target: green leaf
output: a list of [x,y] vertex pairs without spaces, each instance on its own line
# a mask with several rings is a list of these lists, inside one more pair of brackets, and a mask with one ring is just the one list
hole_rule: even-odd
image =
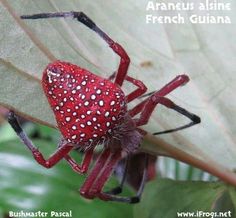
[[[183,107],[194,113],[198,114],[202,119],[202,123],[192,128],[172,134],[162,136],[167,142],[207,163],[213,165],[212,160],[232,171],[236,168],[235,132],[236,126],[235,110],[236,102],[234,93],[235,83],[235,49],[234,45],[236,28],[231,25],[208,25],[198,24],[194,25],[186,24],[179,25],[171,24],[167,25],[155,24],[147,25],[145,21],[147,1],[125,1],[105,2],[101,0],[79,2],[75,0],[67,1],[61,0],[41,1],[25,0],[27,1],[0,0],[0,28],[1,32],[0,43],[0,104],[13,109],[24,116],[36,121],[50,125],[55,126],[56,122],[41,88],[40,81],[43,70],[52,57],[74,63],[88,69],[92,72],[106,77],[116,70],[119,59],[97,35],[81,24],[71,19],[30,20],[22,21],[16,15],[58,11],[83,11],[87,14],[106,32],[126,49],[132,61],[128,74],[144,82],[151,91],[158,89],[182,72],[186,72],[192,80],[186,86],[171,93],[170,98]],[[151,121],[144,127],[151,133],[161,130],[175,127],[187,122],[185,118],[160,106],[153,114]],[[123,89],[128,93],[133,87],[126,83]],[[236,17],[232,10],[227,12],[232,20]],[[151,152],[155,150],[152,144]],[[184,16],[190,15],[183,12]],[[229,1],[233,5],[233,0]],[[146,65],[142,63],[151,63]]]
[[[218,199],[216,199],[213,209],[213,211],[220,212],[225,212],[229,211],[233,214],[233,216],[232,214],[233,217],[236,212],[235,207],[234,208],[235,200],[234,202],[230,195],[230,190],[229,190],[226,188],[220,195],[219,197],[218,195]],[[235,189],[234,191],[236,191]]]
[[9,140],[16,139],[18,138],[16,134],[12,131],[12,128],[8,125],[3,125],[1,126],[0,127],[0,142],[8,141]]
[[[0,143],[0,188],[1,192],[0,203],[0,212],[7,214],[10,211],[37,211],[39,210],[48,212],[53,211],[67,211],[72,210],[73,217],[111,217],[111,213],[113,218],[128,217],[132,217],[132,207],[129,205],[110,202],[105,202],[98,200],[87,200],[81,197],[78,190],[86,177],[74,173],[70,167],[63,161],[51,169],[47,170],[36,163],[28,150],[26,150],[25,146],[18,141],[10,141],[6,142]],[[46,141],[38,140],[33,142],[48,156],[52,153],[53,147]],[[111,187],[117,185],[117,181],[113,180],[106,186]],[[125,194],[130,194],[127,190]],[[78,161],[82,160],[80,157]]]
[[168,179],[158,179],[155,181],[151,182],[146,186],[141,203],[135,206],[134,211],[134,217],[137,218],[170,218],[177,217],[177,213],[186,212],[195,213],[195,215],[198,211],[209,212],[226,212],[231,211],[232,217],[235,217],[236,209],[235,205],[236,201],[229,194],[235,195],[235,188],[231,187],[219,182],[198,182],[176,181]]
[[231,187],[229,188],[230,196],[231,198],[235,208],[236,208],[236,188],[235,187]]

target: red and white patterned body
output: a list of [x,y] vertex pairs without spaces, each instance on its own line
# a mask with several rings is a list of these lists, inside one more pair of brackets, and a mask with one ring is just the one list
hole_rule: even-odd
[[118,85],[115,84],[108,80],[93,74],[90,72],[75,65],[66,62],[56,61],[47,66],[43,74],[42,82],[43,88],[49,103],[54,112],[59,129],[66,140],[80,147],[87,147],[94,146],[107,140],[112,136],[114,128],[122,123],[127,112],[127,107],[125,99],[125,95]]

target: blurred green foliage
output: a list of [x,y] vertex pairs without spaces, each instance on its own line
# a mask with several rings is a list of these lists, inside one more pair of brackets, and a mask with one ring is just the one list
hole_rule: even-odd
[[[39,210],[48,212],[53,211],[72,211],[74,217],[112,217],[132,217],[139,218],[154,217],[158,218],[167,217],[173,218],[177,211],[194,211],[202,209],[207,211],[228,209],[234,212],[236,203],[235,189],[218,182],[192,182],[192,180],[215,180],[217,179],[198,169],[169,158],[159,158],[158,165],[158,179],[147,184],[141,203],[136,206],[112,202],[104,202],[97,199],[93,200],[87,200],[81,197],[78,191],[86,176],[78,175],[72,171],[70,167],[63,161],[51,169],[47,170],[36,163],[29,152],[16,136],[12,129],[7,123],[0,127],[0,188],[1,192],[0,203],[0,216],[4,217],[10,211],[37,211]],[[40,125],[26,122],[23,126],[27,133],[47,158],[55,149],[60,136],[59,132],[55,129]],[[119,182],[113,177],[106,186],[107,190],[112,187],[116,186]],[[74,152],[73,156],[80,163],[82,156],[78,152]],[[134,193],[126,189],[124,194],[129,196]],[[160,179],[163,177],[168,177],[176,180]],[[181,201],[177,200],[181,197]],[[213,207],[214,203],[217,206]]]
[[[94,200],[87,200],[81,197],[79,193],[79,188],[86,177],[73,172],[69,166],[63,161],[51,169],[45,169],[36,163],[30,153],[20,141],[16,139],[12,129],[7,124],[0,127],[0,135],[4,134],[9,137],[1,138],[0,141],[0,187],[1,192],[0,199],[0,212],[3,214],[8,214],[8,211],[18,211],[22,210],[27,211],[68,211],[72,209],[73,217],[108,217],[112,214],[113,217],[132,217],[132,205],[120,204],[110,202],[104,202],[96,199]],[[59,138],[59,135],[57,131],[44,126],[32,125],[27,123],[24,126],[28,134],[32,136],[37,136],[38,139],[33,140],[34,144],[38,146],[43,153],[47,158],[56,148],[56,142]],[[107,185],[106,189],[112,188],[118,184],[117,179],[111,179]],[[81,155],[76,152],[77,160],[79,163],[81,160]],[[131,191],[125,190],[125,195],[131,195]]]

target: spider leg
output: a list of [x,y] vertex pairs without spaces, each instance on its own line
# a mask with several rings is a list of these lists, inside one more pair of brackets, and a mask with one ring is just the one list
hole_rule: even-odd
[[32,153],[32,154],[34,158],[38,163],[46,168],[51,168],[67,155],[74,147],[74,146],[68,143],[65,143],[65,142],[59,145],[59,147],[54,154],[52,154],[48,160],[45,160],[45,159],[40,151],[34,146],[32,142],[28,137],[19,124],[15,115],[14,112],[10,111],[8,117],[8,121],[16,133],[20,138],[22,141]]
[[144,167],[142,179],[138,190],[135,196],[131,197],[116,196],[116,195],[105,192],[100,192],[98,196],[100,199],[105,200],[114,201],[118,202],[129,203],[133,204],[134,203],[138,203],[140,200],[141,196],[143,192],[146,181],[147,176],[148,160],[147,155],[145,155],[145,167]]
[[111,153],[109,149],[105,149],[102,153],[98,158],[96,162],[95,163],[94,167],[86,179],[84,183],[80,189],[80,194],[86,198],[91,199],[92,199],[96,196],[92,193],[90,193],[90,190],[95,181],[98,177],[103,168],[110,157]]
[[153,134],[155,135],[167,133],[178,131],[192,126],[196,124],[200,123],[200,118],[196,115],[189,112],[183,108],[177,105],[169,99],[165,97],[160,97],[153,94],[149,99],[145,105],[144,109],[143,110],[141,113],[140,118],[136,120],[136,124],[137,126],[141,126],[147,124],[151,115],[157,104],[161,104],[167,107],[168,108],[172,109],[181,114],[187,117],[191,120],[191,122],[185,125],[181,126],[177,128],[172,129],[156,133]]
[[64,158],[72,168],[74,171],[80,174],[83,174],[87,172],[90,164],[92,160],[93,154],[93,150],[95,149],[91,148],[93,149],[90,149],[86,151],[85,152],[84,158],[81,164],[79,165],[71,156],[67,154]]
[[[147,91],[147,87],[144,85],[142,81],[135,79],[134,78],[127,75],[126,74],[125,80],[126,80],[136,86],[137,86],[137,89],[136,89],[132,92],[126,96],[126,102],[128,103],[137,98],[140,96],[141,96]],[[115,77],[116,73],[115,71],[108,79],[112,81]]]
[[126,99],[127,103],[128,103],[142,95],[147,91],[147,87],[144,85],[142,81],[135,79],[129,76],[126,76],[126,80],[130,82],[136,86],[138,87],[138,88],[126,96]]
[[[189,81],[189,79],[187,75],[179,75],[170,82],[167,84],[162,88],[158,91],[155,92],[155,96],[164,96],[168,94],[177,88],[185,84]],[[133,117],[142,111],[145,105],[150,98],[150,97],[144,100],[140,103],[130,110],[129,111],[130,116]]]
[[115,42],[104,32],[85,14],[82,12],[76,12],[72,11],[70,12],[63,12],[49,13],[45,13],[30,15],[24,15],[20,17],[23,19],[35,19],[63,17],[64,18],[71,17],[76,19],[98,34],[102,39],[106,41],[106,42],[111,48],[114,52],[120,56],[120,62],[117,73],[116,80],[115,78],[115,83],[119,85],[119,86],[123,86],[122,85],[127,73],[130,61],[130,59],[126,52],[121,45]]
[[169,108],[174,110],[179,113],[187,117],[191,120],[191,122],[185,125],[172,129],[160,132],[154,133],[154,135],[162,134],[167,133],[178,131],[192,126],[198,123],[200,123],[200,119],[197,115],[193,114],[181,107],[177,105],[167,98],[163,97],[175,89],[189,81],[189,78],[185,75],[181,75],[179,76],[178,76],[173,80],[158,91],[150,94],[152,95],[137,105],[132,109],[129,112],[130,116],[132,117],[141,112],[140,118],[135,121],[137,126],[141,126],[146,124],[148,121],[153,111],[157,105],[159,103]]
[[126,180],[128,170],[129,160],[129,155],[128,155],[125,160],[124,172],[123,172],[120,184],[116,187],[110,190],[105,192],[107,194],[116,195],[122,193],[123,188],[125,180]]
[[[187,117],[191,120],[190,123],[183,125],[179,127],[167,130],[154,133],[153,134],[153,135],[157,135],[169,133],[174,132],[185,129],[186,128],[188,128],[197,124],[201,122],[201,118],[198,116],[177,105],[172,102],[173,104],[173,106],[169,108],[172,109],[181,114]],[[166,98],[166,100],[171,102],[170,100]],[[169,103],[166,104],[169,105]]]
[[90,190],[89,193],[91,193],[96,196],[100,198],[100,194],[106,182],[111,175],[114,169],[118,162],[121,158],[121,150],[119,150],[113,153],[110,153],[110,154],[109,158],[107,162],[103,167],[102,171],[101,171],[99,176],[97,177]]
[[147,93],[139,97],[139,99],[150,96],[156,92],[154,91]]
[[[81,195],[85,197],[86,198],[92,199],[96,197],[97,197],[103,200],[110,201],[115,201],[127,203],[136,203],[140,201],[140,198],[143,191],[146,179],[147,173],[148,159],[146,156],[145,161],[145,167],[140,187],[135,197],[124,197],[114,195],[119,193],[111,194],[107,192],[102,192],[102,187],[103,189],[104,185],[110,176],[116,165],[120,159],[121,157],[121,151],[118,151],[114,153],[111,153],[109,149],[105,149],[96,162],[94,167],[83,185],[80,190]],[[123,181],[121,186],[123,186],[124,181],[123,177]]]

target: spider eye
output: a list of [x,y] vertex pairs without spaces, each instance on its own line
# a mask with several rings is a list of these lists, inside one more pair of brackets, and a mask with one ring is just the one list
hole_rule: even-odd
[[53,79],[55,79],[55,78],[60,76],[60,71],[59,73],[57,69],[51,69],[49,68],[46,70],[47,76],[46,78],[49,83],[52,83]]
[[48,77],[52,76],[56,77],[60,76],[60,72],[57,71],[59,70],[53,69],[47,69],[47,73]]

